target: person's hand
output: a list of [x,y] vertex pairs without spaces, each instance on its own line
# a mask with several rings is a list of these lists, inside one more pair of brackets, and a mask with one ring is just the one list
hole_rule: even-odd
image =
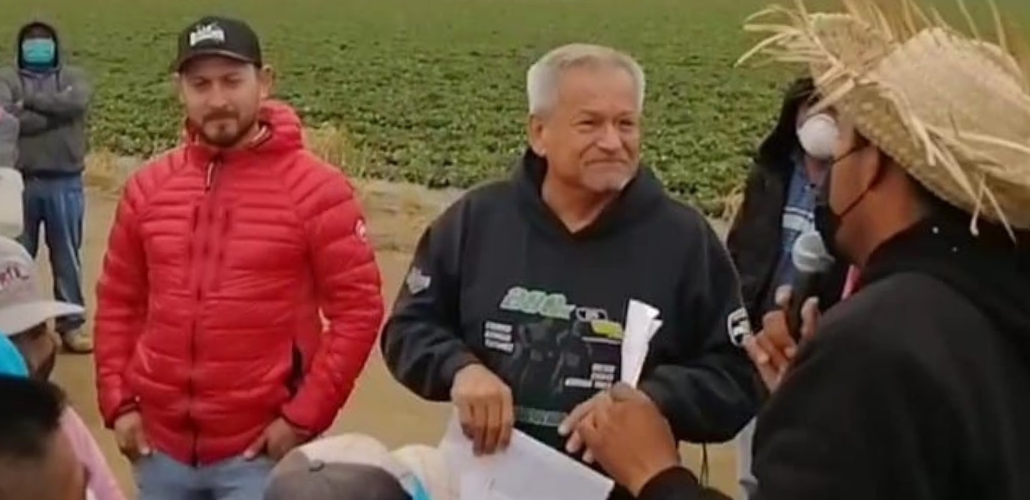
[[[559,427],[558,431],[561,436],[568,438],[565,448],[569,454],[578,454],[583,448],[583,441],[578,429],[584,422],[590,420],[594,412],[611,404],[612,399],[606,390],[597,394],[590,399],[576,406],[562,422]],[[588,450],[583,456],[583,461],[587,463],[593,463],[593,456]]]
[[583,421],[577,430],[594,458],[614,480],[625,487],[636,497],[650,480],[666,470],[680,465],[677,442],[666,419],[647,395],[620,382],[610,391],[611,403],[598,406],[591,414],[590,418]]
[[[745,339],[744,346],[767,388],[772,392],[776,390],[790,367],[797,353],[798,345],[791,336],[787,326],[785,309],[790,300],[791,290],[788,285],[776,290],[776,303],[782,309],[769,312],[763,318],[762,331]],[[815,333],[819,318],[818,299],[814,297],[806,300],[801,309],[802,324],[800,329],[801,341],[811,338]]]
[[137,412],[133,411],[122,415],[115,420],[113,428],[115,435],[117,445],[120,451],[130,462],[134,462],[140,458],[151,455],[152,451],[144,435],[143,426],[141,415]]
[[244,459],[251,460],[259,456],[263,453],[273,460],[277,462],[289,452],[305,441],[303,434],[282,418],[278,418],[268,426],[253,444],[244,453]]
[[511,390],[501,379],[481,364],[475,363],[462,368],[455,376],[451,392],[451,398],[458,410],[459,418],[465,436],[473,441],[473,450],[476,455],[488,455],[507,448],[510,442],[514,420],[514,408]]

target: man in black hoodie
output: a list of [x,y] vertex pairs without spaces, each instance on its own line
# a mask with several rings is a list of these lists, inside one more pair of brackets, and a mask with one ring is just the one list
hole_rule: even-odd
[[[755,441],[755,466],[759,500],[960,499],[1025,500],[1030,497],[1030,361],[1030,200],[1030,153],[1025,142],[1030,135],[1030,64],[1020,65],[1002,46],[965,38],[951,30],[916,23],[923,18],[907,0],[904,16],[881,10],[870,2],[850,2],[844,16],[793,12],[788,27],[762,21],[778,37],[767,45],[772,57],[809,63],[826,99],[816,107],[831,106],[837,126],[836,151],[815,223],[833,254],[863,269],[856,293],[827,312],[761,415]],[[632,389],[622,388],[615,403],[598,412],[594,427],[581,429],[590,450],[603,466],[643,500],[712,499],[689,472],[666,459],[672,444],[661,418],[652,414]]]
[[[0,68],[0,107],[18,118],[20,127],[16,165],[25,180],[24,198],[24,231],[19,239],[32,256],[37,254],[41,226],[45,226],[45,235],[54,277],[54,292],[57,300],[84,306],[80,253],[85,205],[82,178],[87,147],[87,111],[94,91],[83,70],[67,63],[57,32],[52,25],[36,21],[23,26],[18,35],[17,67]],[[85,317],[78,314],[60,318],[55,325],[65,348],[75,353],[89,353],[93,348],[91,337],[81,330]]]
[[728,442],[754,414],[756,401],[754,371],[740,345],[750,329],[732,262],[713,230],[698,212],[670,198],[650,169],[639,165],[640,121],[644,98],[644,75],[637,63],[625,55],[604,47],[576,44],[556,49],[528,70],[530,146],[510,179],[472,190],[440,216],[424,233],[416,249],[406,284],[401,290],[381,338],[386,364],[397,379],[425,400],[453,402],[476,453],[491,453],[505,446],[514,427],[555,448],[578,456],[581,446],[576,426],[593,418],[591,409],[605,400],[605,390],[620,378],[620,348],[628,302],[636,298],[658,309],[663,324],[652,341],[640,382],[641,390],[671,423],[677,439],[698,443]]

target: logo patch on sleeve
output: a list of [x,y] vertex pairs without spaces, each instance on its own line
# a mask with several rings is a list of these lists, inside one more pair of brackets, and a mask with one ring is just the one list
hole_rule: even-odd
[[745,339],[753,333],[746,310],[742,307],[730,313],[727,318],[727,331],[732,343],[738,347],[742,347]]
[[424,274],[419,267],[412,267],[407,276],[405,282],[410,294],[415,295],[419,294],[429,288],[431,284],[431,277]]

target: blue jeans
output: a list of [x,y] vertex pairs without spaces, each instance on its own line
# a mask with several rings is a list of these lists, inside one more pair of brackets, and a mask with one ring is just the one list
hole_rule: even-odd
[[138,459],[134,465],[134,474],[139,491],[138,500],[260,500],[263,496],[269,476],[274,465],[271,459],[264,457],[259,457],[249,461],[239,457],[200,467],[194,467],[180,463],[165,455],[156,452],[150,456]]
[[[84,203],[83,182],[81,176],[51,178],[26,178],[23,196],[24,230],[19,240],[34,259],[38,253],[40,225],[45,226],[45,235],[53,276],[53,293],[56,300],[84,306],[81,278],[82,266],[80,255],[83,233]],[[56,322],[56,330],[62,334],[76,330],[82,326],[85,321],[84,317],[78,315],[58,318]]]

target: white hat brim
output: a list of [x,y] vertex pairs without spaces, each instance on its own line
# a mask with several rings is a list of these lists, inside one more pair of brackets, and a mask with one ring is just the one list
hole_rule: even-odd
[[86,311],[83,307],[68,303],[49,300],[43,300],[18,304],[0,308],[0,332],[7,336],[21,333],[49,320],[64,316],[82,314]]

